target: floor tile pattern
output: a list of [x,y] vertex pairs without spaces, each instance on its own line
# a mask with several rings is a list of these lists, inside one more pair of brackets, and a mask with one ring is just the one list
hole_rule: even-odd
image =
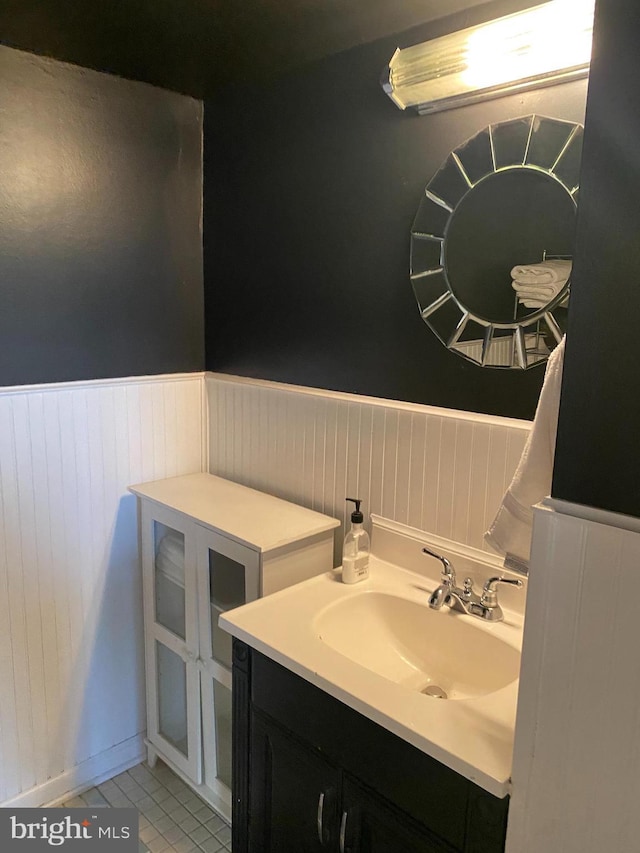
[[139,813],[139,853],[220,853],[231,850],[231,833],[229,825],[164,764],[159,759],[154,769],[143,763],[62,804],[63,807],[136,807]]

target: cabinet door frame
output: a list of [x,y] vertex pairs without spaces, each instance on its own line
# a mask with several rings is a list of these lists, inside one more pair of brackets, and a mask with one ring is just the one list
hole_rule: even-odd
[[[247,826],[239,828],[239,850],[251,853],[277,853],[281,850],[294,852],[304,846],[305,851],[338,851],[338,820],[342,771],[318,752],[294,737],[278,724],[259,712],[252,711],[250,726],[250,748],[248,760],[251,771],[251,791],[248,804],[250,819]],[[291,800],[297,800],[296,807],[282,797],[283,784],[291,794]],[[282,776],[282,769],[296,764],[295,772]],[[294,820],[293,834],[298,837],[291,838],[291,820],[290,815]],[[279,834],[278,842],[273,839],[274,831]]]
[[212,631],[210,597],[209,551],[214,550],[244,567],[245,603],[259,598],[261,559],[260,552],[208,528],[197,524],[197,573],[199,620],[199,635],[200,651],[198,659],[200,674],[202,713],[202,726],[205,784],[221,797],[229,798],[229,788],[218,779],[216,743],[215,709],[212,684],[215,680],[228,689],[232,690],[232,673],[230,668],[215,660],[212,655]]
[[[200,691],[198,665],[198,632],[197,621],[195,525],[182,515],[150,501],[143,501],[141,509],[141,540],[143,575],[145,642],[145,659],[147,706],[147,739],[180,770],[197,784],[201,783],[202,768],[201,751]],[[155,521],[183,534],[185,549],[185,638],[180,637],[156,621],[155,558]],[[160,643],[181,658],[185,665],[187,724],[187,752],[186,756],[165,737],[160,730],[158,670],[156,652],[156,643]]]
[[244,566],[245,604],[259,598],[261,556],[259,552],[215,531],[197,525],[197,589],[199,625],[199,657],[202,670],[231,689],[231,668],[215,660],[212,655],[212,629],[210,609],[209,551],[213,550]]
[[[340,849],[348,853],[368,853],[380,845],[375,843],[371,846],[366,844],[366,830],[375,829],[375,824],[382,825],[386,835],[393,837],[392,848],[413,853],[455,853],[455,848],[437,836],[425,826],[421,825],[400,809],[391,801],[370,789],[349,773],[343,771],[342,780],[342,796],[340,826]],[[380,849],[390,849],[388,845]]]

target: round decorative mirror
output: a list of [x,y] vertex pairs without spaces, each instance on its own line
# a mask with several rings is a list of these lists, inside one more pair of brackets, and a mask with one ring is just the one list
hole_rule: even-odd
[[525,369],[545,361],[564,333],[570,285],[583,130],[580,124],[533,115],[491,125],[454,150],[427,186],[411,230],[411,279],[421,316],[445,346],[480,366]]

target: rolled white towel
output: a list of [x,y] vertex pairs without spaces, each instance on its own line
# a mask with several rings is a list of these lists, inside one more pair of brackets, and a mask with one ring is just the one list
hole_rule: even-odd
[[551,296],[557,294],[562,287],[566,284],[566,279],[551,283],[538,282],[532,283],[524,283],[517,279],[512,281],[512,288],[518,292],[537,292],[543,295]]
[[511,276],[513,280],[523,284],[552,284],[559,281],[566,282],[571,273],[572,264],[571,260],[547,260],[538,264],[524,265],[517,265],[511,271]]
[[549,300],[555,297],[563,288],[566,282],[559,283],[555,285],[522,285],[517,282],[513,282],[512,285],[518,296],[524,298],[528,297],[532,298]]
[[528,308],[535,307],[544,307],[559,294],[567,282],[560,282],[550,285],[523,285],[513,281],[512,286],[516,293],[518,302]]

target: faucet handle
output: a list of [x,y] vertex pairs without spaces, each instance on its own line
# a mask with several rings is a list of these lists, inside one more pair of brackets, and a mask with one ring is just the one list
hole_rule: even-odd
[[492,577],[485,582],[481,598],[481,604],[490,609],[498,606],[497,584],[505,584],[515,586],[519,588],[523,587],[523,582],[518,579],[511,579],[499,577]]
[[447,558],[423,546],[422,552],[441,561],[443,567],[442,572],[442,579],[454,586],[456,582],[455,571],[453,566]]

